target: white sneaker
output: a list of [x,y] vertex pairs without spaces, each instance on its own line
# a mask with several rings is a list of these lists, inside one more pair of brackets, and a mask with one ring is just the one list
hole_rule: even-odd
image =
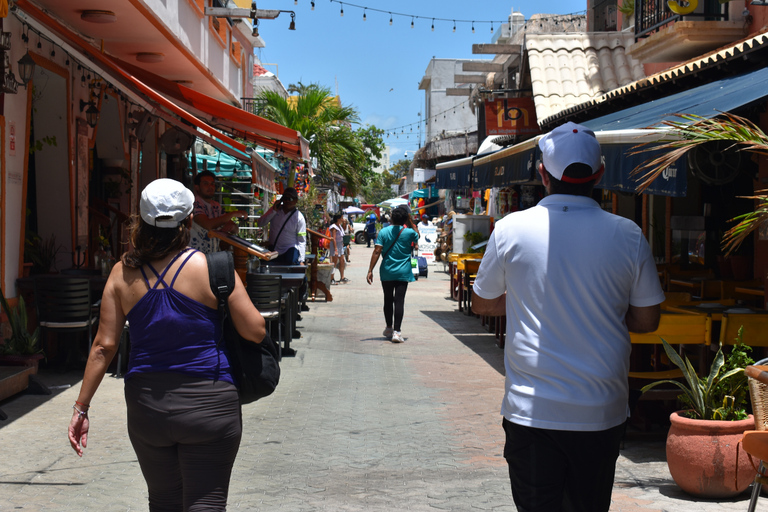
[[383,332],[383,336],[388,340],[391,340],[393,335],[393,330],[391,327],[387,327]]
[[393,331],[392,337],[391,340],[393,343],[400,343],[404,342],[404,338],[402,336],[400,331]]

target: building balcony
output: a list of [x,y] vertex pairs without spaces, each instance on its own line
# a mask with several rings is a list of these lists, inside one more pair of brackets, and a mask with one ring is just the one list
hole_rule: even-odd
[[698,4],[695,10],[689,14],[682,15],[672,12],[667,5],[667,0],[641,0],[636,3],[635,16],[635,43],[628,50],[628,54],[643,63],[681,62],[696,57],[743,38],[746,34],[744,22],[740,17],[729,11],[730,3],[720,4],[718,0],[687,0]]

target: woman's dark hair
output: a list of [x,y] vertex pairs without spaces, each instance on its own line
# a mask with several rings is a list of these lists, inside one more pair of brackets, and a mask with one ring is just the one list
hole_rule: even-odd
[[129,228],[130,240],[134,249],[122,255],[121,260],[124,265],[131,268],[139,268],[147,262],[163,259],[167,255],[186,248],[190,240],[190,233],[187,227],[187,220],[183,221],[175,228],[159,228],[146,223],[139,215],[132,215]]
[[342,218],[342,214],[338,213],[337,213],[332,216],[332,223],[335,224]]
[[402,226],[408,221],[409,217],[409,213],[403,208],[398,207],[392,210],[390,222],[394,225]]

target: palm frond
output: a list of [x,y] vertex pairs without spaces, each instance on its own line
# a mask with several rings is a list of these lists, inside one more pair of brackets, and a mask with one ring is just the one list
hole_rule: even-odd
[[[650,151],[662,151],[662,155],[648,160],[631,171],[630,176],[639,176],[638,192],[643,192],[669,167],[691,150],[699,145],[714,141],[729,141],[733,143],[729,148],[768,156],[768,136],[757,125],[745,118],[729,113],[722,113],[717,118],[709,118],[688,114],[675,114],[681,121],[664,121],[662,124],[670,128],[670,136],[657,142],[644,143],[634,147],[631,154],[639,154]],[[728,255],[735,251],[748,236],[762,224],[768,221],[768,189],[748,198],[758,202],[754,211],[732,219],[736,224],[725,233],[722,242],[723,251]]]

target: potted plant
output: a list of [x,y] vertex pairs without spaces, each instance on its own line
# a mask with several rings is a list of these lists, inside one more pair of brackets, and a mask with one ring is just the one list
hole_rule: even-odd
[[4,339],[4,343],[0,349],[0,363],[8,365],[21,366],[37,366],[39,360],[44,357],[39,346],[39,327],[31,334],[27,328],[27,313],[24,299],[20,295],[18,305],[11,309],[3,294],[0,290],[0,304],[7,317],[11,330],[11,337]]
[[736,344],[727,358],[719,348],[706,378],[699,377],[687,357],[684,359],[662,338],[664,349],[668,357],[683,373],[685,381],[663,380],[651,383],[643,388],[643,392],[664,383],[676,386],[683,392],[679,398],[687,409],[672,413],[666,445],[667,461],[670,473],[676,483],[686,492],[697,497],[712,498],[724,498],[736,496],[748,488],[756,473],[740,444],[743,431],[755,428],[753,417],[747,413],[748,399],[748,387],[744,366],[754,363],[748,354],[751,348],[741,344],[741,329]]

